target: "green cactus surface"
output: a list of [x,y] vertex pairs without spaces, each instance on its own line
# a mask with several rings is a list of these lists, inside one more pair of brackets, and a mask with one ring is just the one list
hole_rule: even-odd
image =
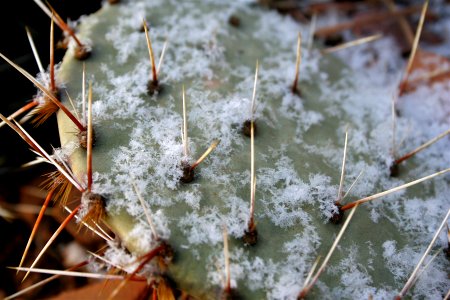
[[[389,61],[381,57],[376,67],[383,73],[356,71],[351,67],[358,62],[320,53],[319,49],[307,47],[309,28],[275,12],[246,2],[208,1],[123,1],[115,5],[106,4],[95,14],[83,18],[76,33],[93,47],[91,56],[83,62],[74,58],[71,46],[57,72],[58,83],[68,92],[61,93],[62,101],[68,105],[67,94],[74,100],[77,111],[82,112],[82,85],[83,63],[86,70],[86,90],[91,82],[95,139],[93,151],[93,192],[106,198],[106,222],[119,239],[110,243],[104,257],[132,273],[139,264],[136,259],[155,248],[160,242],[153,235],[135,187],[145,201],[159,237],[174,249],[174,259],[163,270],[156,260],[149,262],[139,273],[150,279],[167,276],[182,290],[199,299],[217,299],[226,287],[223,230],[227,228],[230,254],[231,286],[244,299],[296,299],[317,256],[325,257],[342,226],[328,221],[336,212],[346,131],[348,140],[342,195],[347,191],[358,175],[362,174],[342,203],[346,204],[447,168],[449,139],[440,141],[400,166],[400,176],[391,178],[388,170],[392,161],[392,98],[403,66],[397,64],[388,72]],[[376,299],[392,298],[400,291],[441,222],[449,205],[448,175],[442,175],[399,192],[359,205],[327,267],[308,295],[315,299],[366,299],[371,295]],[[402,155],[447,129],[449,107],[439,94],[446,87],[434,86],[402,96],[398,101],[397,140],[406,140],[396,151]],[[449,290],[448,261],[441,252],[417,281],[411,293],[416,298],[440,298]],[[73,123],[60,110],[58,120],[62,148],[74,173],[80,182],[86,182],[86,150],[80,147]],[[257,60],[259,65],[256,93],[254,155],[256,184],[254,217],[258,236],[256,246],[244,245],[242,240],[250,218],[251,174],[251,139],[242,133],[243,122],[252,118],[252,94]],[[182,137],[183,119],[182,95],[185,88],[188,136],[188,162],[193,163],[215,141],[221,142],[195,170],[194,181],[182,183],[184,154]],[[147,22],[157,65],[165,40],[167,49],[158,74],[159,92],[149,96],[147,87],[152,75],[145,34],[142,30],[143,18]],[[297,93],[292,93],[298,33],[302,36],[302,56]],[[377,49],[392,46],[392,41],[383,38],[373,43]],[[88,202],[83,196],[80,216],[87,214]],[[446,245],[443,234],[433,250]],[[98,261],[98,266],[106,270],[111,267]],[[349,216],[349,210],[344,212],[344,221]]]

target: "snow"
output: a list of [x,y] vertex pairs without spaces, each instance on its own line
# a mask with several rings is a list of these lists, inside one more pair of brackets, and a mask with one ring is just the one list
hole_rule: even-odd
[[[365,171],[344,203],[388,189],[448,167],[450,139],[443,139],[401,166],[402,176],[390,179],[388,167],[392,161],[392,132],[391,103],[404,67],[395,41],[386,37],[375,42],[341,51],[336,54],[341,60],[322,55],[317,49],[303,51],[299,85],[301,97],[289,92],[293,77],[297,34],[307,37],[309,28],[275,12],[251,7],[243,2],[206,1],[204,7],[189,1],[133,1],[119,10],[106,5],[102,14],[112,13],[118,20],[102,31],[112,52],[86,68],[93,83],[95,125],[105,137],[96,169],[94,187],[96,192],[109,194],[108,209],[110,213],[124,210],[138,221],[129,235],[139,240],[139,248],[150,250],[155,244],[131,181],[135,182],[152,211],[159,234],[192,254],[203,268],[208,287],[221,286],[223,277],[222,230],[225,223],[231,238],[237,241],[243,236],[249,218],[250,172],[250,141],[239,132],[242,122],[249,119],[255,62],[259,58],[260,68],[257,95],[256,121],[258,133],[255,139],[256,157],[256,219],[264,237],[259,248],[270,247],[271,252],[234,245],[231,250],[232,287],[244,286],[268,299],[295,299],[317,255],[325,255],[338,229],[327,223],[327,219],[335,212],[345,132],[349,132],[347,162],[344,192],[361,172]],[[409,191],[402,191],[360,207],[349,226],[356,238],[342,239],[339,252],[315,291],[322,298],[392,298],[406,281],[429,237],[437,227],[448,204],[448,176],[443,176]],[[401,112],[396,125],[397,153],[403,154],[449,128],[450,105],[446,97],[450,88],[449,83],[438,83],[421,87],[397,100],[397,108]],[[186,88],[190,158],[194,162],[215,139],[221,143],[196,170],[196,180],[191,184],[181,184],[181,88],[182,84]],[[150,97],[146,93],[146,86],[151,74],[144,34],[138,31],[143,16],[149,23],[154,51],[159,54],[166,37],[169,43],[160,78],[166,89],[159,95]],[[436,298],[450,283],[444,272],[449,263],[439,256],[413,288],[414,297]],[[129,265],[133,260],[124,250],[113,245],[104,256],[118,265]],[[235,29],[228,26],[227,19],[231,13],[243,15],[243,28]],[[318,26],[336,23],[340,15],[319,17]],[[89,27],[104,21],[94,16],[84,18]],[[387,232],[387,237],[377,233],[377,228]],[[96,49],[94,36],[87,35]]]

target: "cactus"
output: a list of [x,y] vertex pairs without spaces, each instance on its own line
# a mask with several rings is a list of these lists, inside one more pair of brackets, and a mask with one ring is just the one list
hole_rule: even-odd
[[[325,256],[343,225],[328,222],[344,216],[346,230],[324,273],[308,294],[315,298],[393,298],[401,289],[448,208],[448,177],[441,177],[361,205],[350,213],[340,210],[353,200],[367,197],[443,169],[448,141],[443,141],[432,150],[419,155],[401,167],[399,178],[390,177],[391,155],[391,90],[381,80],[356,74],[339,59],[303,45],[298,83],[294,81],[298,32],[305,38],[310,30],[275,12],[246,4],[215,1],[123,1],[117,5],[105,4],[100,11],[83,19],[78,29],[79,38],[92,44],[92,54],[84,63],[74,58],[74,44],[70,47],[57,72],[57,81],[68,93],[60,93],[62,102],[68,105],[68,94],[75,100],[76,111],[83,111],[83,67],[89,84],[95,144],[92,151],[93,173],[86,169],[87,156],[73,123],[62,110],[58,111],[58,125],[63,152],[77,181],[88,187],[81,198],[79,216],[89,221],[94,195],[101,195],[100,206],[105,205],[106,211],[93,219],[104,219],[121,242],[110,242],[105,256],[114,265],[122,266],[130,273],[138,273],[164,287],[164,278],[170,278],[179,290],[201,299],[232,297],[231,289],[244,299],[296,299],[318,255]],[[408,94],[399,105],[398,131],[404,133],[408,123],[415,135],[406,139],[406,150],[441,132],[449,124],[431,111],[419,118],[416,111],[427,107]],[[414,296],[436,298],[446,293],[450,282],[445,273],[449,263],[439,254],[418,282]],[[215,141],[221,141],[187,181],[185,170]],[[173,261],[151,260],[154,254],[170,248],[174,251]],[[149,24],[153,62],[149,63],[146,32],[141,31],[143,19]],[[169,42],[161,68],[154,66],[167,38]],[[257,233],[256,245],[241,240],[250,232]],[[230,273],[226,272],[228,251],[223,252],[224,242],[229,250]],[[250,199],[254,199],[255,215],[250,215]],[[251,139],[241,132],[250,126]],[[82,123],[86,125],[90,119],[83,114]],[[351,190],[349,185],[363,172]],[[445,110],[445,103],[434,110]]]

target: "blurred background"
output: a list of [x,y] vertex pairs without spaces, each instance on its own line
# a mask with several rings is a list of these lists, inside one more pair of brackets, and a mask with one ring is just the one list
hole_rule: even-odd
[[[22,276],[16,276],[14,271],[6,269],[6,266],[17,266],[19,262],[38,212],[46,194],[40,185],[44,174],[52,170],[44,164],[22,169],[21,165],[35,159],[35,155],[31,152],[21,138],[8,127],[4,126],[0,130],[0,207],[2,211],[0,219],[0,228],[2,235],[0,242],[0,298],[16,292]],[[50,18],[31,0],[8,1],[8,6],[1,9],[0,28],[2,28],[0,44],[0,52],[21,66],[34,76],[39,72],[26,35],[25,26],[29,27],[44,67],[49,65]],[[0,84],[1,88],[0,111],[5,116],[9,115],[31,100],[36,93],[36,88],[23,76],[1,59],[0,64]],[[63,19],[77,20],[81,15],[90,13],[100,9],[101,0],[48,0]],[[51,145],[59,148],[59,139],[57,135],[56,118],[52,117],[49,121],[38,127],[28,124],[24,126],[46,150],[51,150]],[[64,269],[64,248],[72,247],[73,236],[65,231],[58,239],[59,248],[53,248],[40,265],[49,268]],[[65,218],[54,211],[50,211],[51,217],[45,217],[29,256],[36,257],[34,251],[41,249],[52,232],[59,226],[60,218]],[[83,281],[65,278],[28,294],[27,298],[44,298],[58,293],[64,288],[81,284]],[[61,61],[64,54],[63,48],[55,51],[55,62]],[[40,275],[33,275],[21,288],[41,279]],[[55,42],[61,38],[63,32],[55,25]],[[90,234],[85,242],[89,243]]]

